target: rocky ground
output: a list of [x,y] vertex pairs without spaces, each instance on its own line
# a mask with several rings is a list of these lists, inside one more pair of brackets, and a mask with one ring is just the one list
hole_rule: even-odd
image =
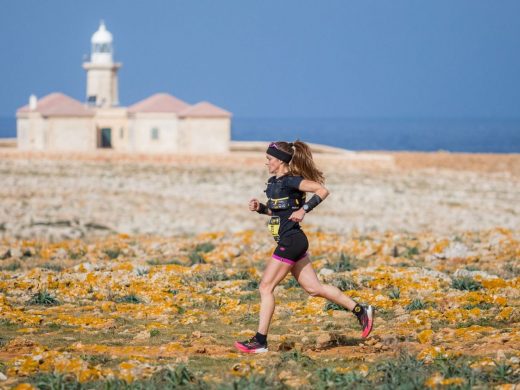
[[[262,153],[235,153],[225,156],[200,157],[134,156],[116,154],[74,155],[23,153],[11,150],[0,150],[0,237],[55,240],[103,235],[110,233],[169,235],[218,231],[240,231],[248,228],[265,233],[265,218],[247,211],[247,202],[252,197],[263,199],[267,174]],[[331,195],[319,209],[307,216],[304,225],[307,229],[343,233],[355,231],[365,232],[390,230],[406,232],[429,231],[444,233],[492,228],[496,226],[514,228],[520,226],[520,155],[472,155],[441,153],[402,153],[370,154],[316,155],[316,160],[325,173]]]
[[0,388],[83,389],[159,389],[184,387],[206,389],[321,388],[325,389],[414,388],[486,388],[497,386],[510,390],[520,379],[520,232],[500,228],[445,237],[429,234],[376,233],[347,235],[309,233],[314,267],[324,283],[334,285],[356,300],[376,307],[375,327],[369,339],[361,339],[359,326],[354,316],[322,298],[308,296],[290,275],[276,290],[277,304],[269,336],[269,353],[250,357],[235,351],[233,341],[249,339],[256,330],[259,307],[258,286],[262,269],[272,250],[272,240],[249,231],[238,233],[209,233],[188,237],[112,236],[103,238],[45,243],[37,241],[12,241],[8,244],[18,252],[0,261]]
[[24,153],[8,149],[0,152],[0,388],[134,389],[195,388],[211,389],[316,388],[396,388],[403,385],[415,388],[511,388],[520,381],[520,230],[520,155],[487,155],[391,153],[315,155],[326,174],[331,197],[303,221],[309,236],[313,265],[323,282],[334,285],[358,301],[373,304],[377,314],[374,332],[365,340],[359,338],[359,327],[353,315],[322,299],[308,296],[290,276],[276,290],[277,306],[269,338],[269,354],[251,357],[238,354],[232,347],[234,340],[249,338],[256,329],[259,306],[258,285],[263,267],[273,248],[263,217],[246,210],[249,197],[261,197],[267,175],[262,154],[246,153],[207,157],[135,156],[118,154],[72,155]]

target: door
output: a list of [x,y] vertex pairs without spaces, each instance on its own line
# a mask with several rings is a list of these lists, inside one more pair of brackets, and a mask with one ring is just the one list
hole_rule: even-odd
[[97,145],[101,148],[112,148],[111,137],[111,128],[101,128],[100,130],[99,145]]

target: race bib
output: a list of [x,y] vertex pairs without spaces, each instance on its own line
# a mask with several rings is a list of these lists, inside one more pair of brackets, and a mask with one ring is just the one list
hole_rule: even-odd
[[278,242],[280,237],[279,238],[280,221],[280,217],[278,216],[272,216],[269,221],[268,224],[268,228],[276,242]]

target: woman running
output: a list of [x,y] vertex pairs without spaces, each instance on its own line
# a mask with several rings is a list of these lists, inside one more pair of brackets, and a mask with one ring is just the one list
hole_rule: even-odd
[[[267,263],[259,288],[261,300],[259,324],[257,334],[249,340],[242,342],[235,342],[235,347],[243,352],[250,353],[268,352],[267,336],[275,305],[274,294],[275,287],[283,280],[290,271],[304,290],[312,296],[325,298],[354,313],[362,327],[361,337],[366,338],[372,330],[373,322],[373,306],[364,307],[345,295],[337,287],[321,284],[311,264],[307,251],[308,241],[299,224],[305,216],[323,201],[330,194],[324,186],[324,175],[314,164],[310,148],[306,143],[299,141],[292,143],[278,141],[269,144],[266,153],[268,172],[274,176],[269,178],[266,190],[267,204],[262,204],[256,198],[249,201],[249,210],[270,216],[268,227],[277,244],[271,259]],[[306,203],[305,198],[306,191],[314,194]]]

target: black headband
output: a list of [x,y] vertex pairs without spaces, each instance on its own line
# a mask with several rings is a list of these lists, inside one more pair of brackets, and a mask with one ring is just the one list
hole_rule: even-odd
[[282,150],[278,149],[275,145],[272,144],[271,143],[267,149],[266,153],[272,156],[277,158],[282,161],[286,163],[290,162],[292,158],[292,155]]

